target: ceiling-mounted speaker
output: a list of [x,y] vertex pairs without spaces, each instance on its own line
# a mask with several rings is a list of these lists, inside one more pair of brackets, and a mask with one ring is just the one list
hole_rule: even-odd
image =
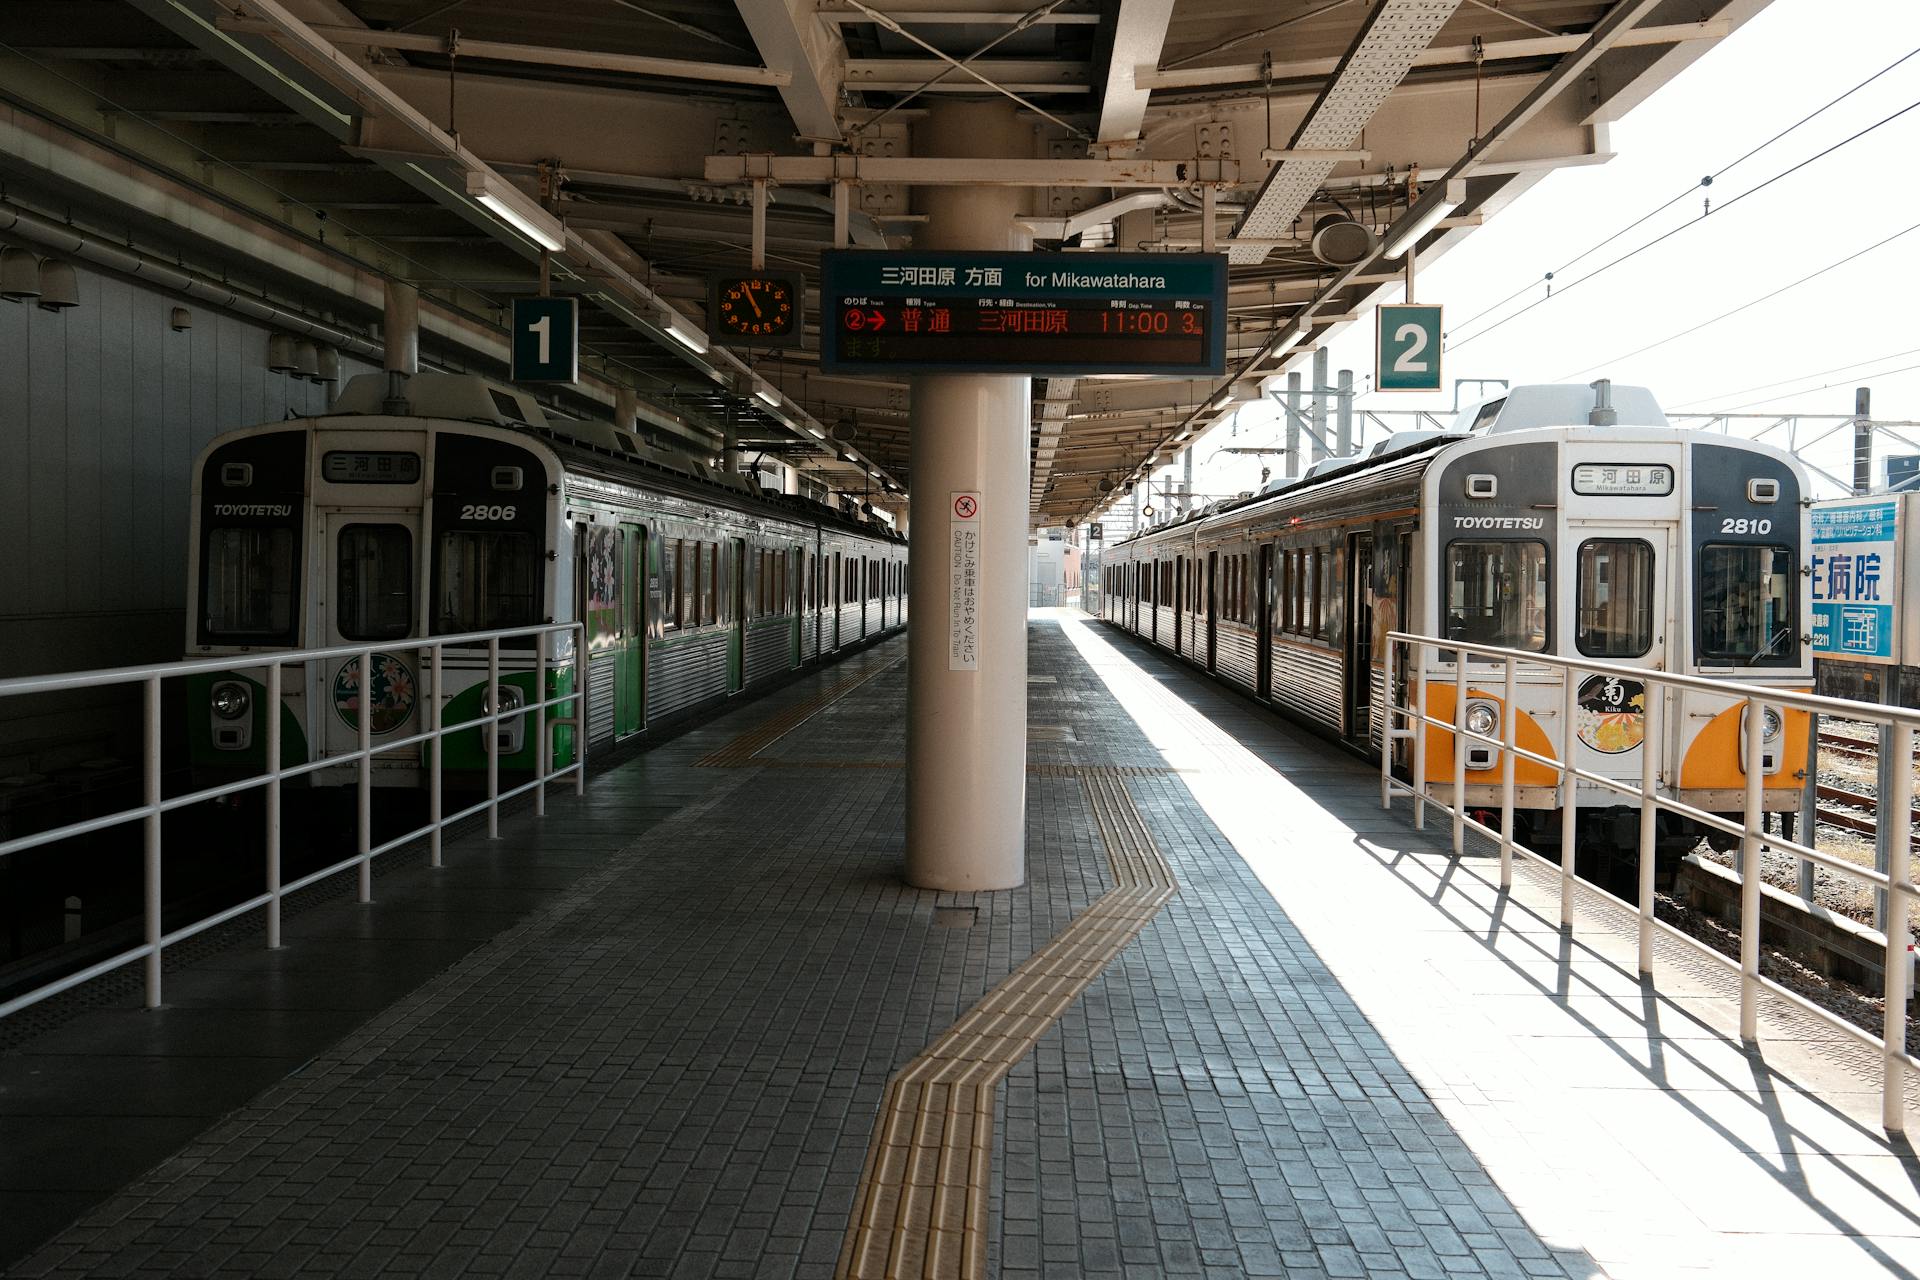
[[338,384],[340,377],[340,363],[338,351],[329,346],[321,346],[318,350],[318,374],[315,381],[329,385]]
[[39,297],[41,290],[39,260],[32,252],[18,247],[0,248],[0,298],[16,302]]
[[297,376],[310,380],[317,380],[320,372],[318,346],[310,340],[300,339],[292,343],[292,372]]
[[1115,487],[1115,483],[1111,478],[1105,477],[1101,477],[1097,482],[1097,487],[1100,493],[1110,493]]
[[835,442],[845,444],[853,441],[856,434],[855,426],[850,422],[837,422],[829,428],[829,435]]
[[184,332],[190,330],[193,324],[193,317],[190,309],[183,307],[172,307],[169,321],[170,327],[174,332]]
[[273,334],[269,339],[267,354],[267,365],[271,372],[287,374],[295,369],[293,349],[294,344],[291,336],[283,334]]
[[1332,266],[1349,266],[1366,259],[1374,250],[1378,240],[1366,226],[1341,213],[1329,213],[1316,220],[1310,243],[1311,254],[1321,263]]
[[78,306],[80,301],[76,274],[71,264],[61,260],[49,258],[42,261],[39,268],[39,290],[38,305],[44,310],[59,311]]

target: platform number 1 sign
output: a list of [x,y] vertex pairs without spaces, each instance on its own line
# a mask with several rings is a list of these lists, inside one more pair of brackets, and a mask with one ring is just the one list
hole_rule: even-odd
[[536,297],[512,299],[512,380],[518,382],[575,382],[578,378],[578,299],[572,298]]
[[1376,389],[1383,391],[1439,391],[1442,387],[1441,361],[1442,307],[1406,304],[1378,306]]

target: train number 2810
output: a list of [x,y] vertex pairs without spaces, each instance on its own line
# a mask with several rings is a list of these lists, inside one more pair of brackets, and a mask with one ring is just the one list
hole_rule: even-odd
[[1769,519],[1757,518],[1730,518],[1723,518],[1720,530],[1721,534],[1746,534],[1765,535],[1771,533],[1773,521]]
[[516,515],[517,507],[510,505],[498,505],[466,504],[461,507],[458,518],[462,520],[485,521],[512,521]]

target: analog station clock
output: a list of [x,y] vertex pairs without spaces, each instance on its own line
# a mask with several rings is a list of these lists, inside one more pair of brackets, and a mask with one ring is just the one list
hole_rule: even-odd
[[724,346],[780,346],[797,344],[801,340],[805,281],[800,273],[758,271],[714,276],[710,281],[709,330]]

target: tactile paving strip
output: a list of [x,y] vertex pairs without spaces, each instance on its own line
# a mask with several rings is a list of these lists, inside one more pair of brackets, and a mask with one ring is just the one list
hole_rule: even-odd
[[985,1275],[990,1166],[996,1091],[1001,1081],[1178,890],[1169,865],[1153,840],[1117,768],[1050,766],[1050,771],[1079,773],[1112,868],[1115,886],[1004,980],[889,1082],[837,1273],[846,1280],[971,1280]]
[[838,680],[813,696],[792,705],[695,762],[697,767],[720,768],[742,767],[763,762],[753,759],[757,754],[798,727],[826,707],[897,666],[905,658],[897,658],[867,672]]

